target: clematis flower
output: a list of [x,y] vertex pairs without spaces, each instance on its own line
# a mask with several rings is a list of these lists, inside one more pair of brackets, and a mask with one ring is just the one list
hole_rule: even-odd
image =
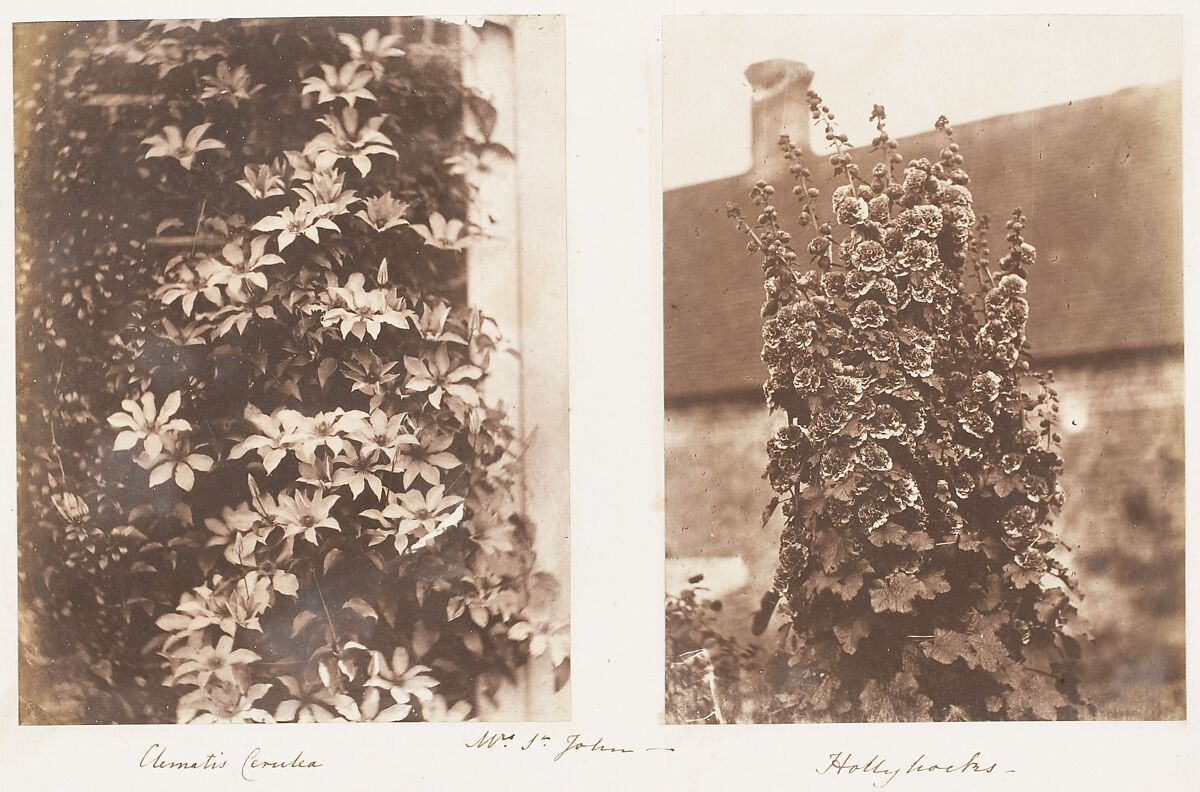
[[113,450],[121,451],[133,448],[140,439],[144,444],[144,451],[155,456],[163,449],[164,439],[178,432],[191,430],[191,425],[181,418],[172,418],[181,406],[181,393],[176,390],[166,397],[161,408],[157,408],[154,393],[149,390],[142,395],[140,402],[128,399],[122,401],[123,412],[115,413],[107,418],[110,426],[124,430],[117,435]]
[[424,665],[412,664],[407,650],[402,647],[396,647],[389,662],[383,654],[376,650],[371,652],[371,660],[368,668],[370,676],[364,686],[388,691],[398,705],[409,705],[413,698],[424,703],[433,699],[433,690],[440,682],[429,674],[433,670]]
[[360,39],[349,33],[338,33],[338,39],[348,49],[353,62],[368,67],[376,77],[381,78],[384,73],[384,59],[402,56],[406,53],[395,45],[401,41],[401,37],[395,34],[381,35],[378,30],[373,28],[365,33]]
[[319,77],[313,76],[304,79],[301,94],[317,93],[317,104],[324,104],[335,101],[340,98],[345,100],[349,106],[353,107],[357,99],[377,100],[375,95],[365,87],[375,75],[371,70],[360,71],[361,63],[351,60],[339,68],[329,64],[319,64],[324,76]]
[[205,344],[207,339],[205,334],[211,329],[211,325],[207,323],[194,321],[178,326],[165,317],[161,321],[164,337],[179,346],[193,346]]
[[349,435],[349,439],[359,443],[363,453],[380,453],[392,460],[401,446],[418,443],[416,436],[410,432],[408,414],[391,415],[383,410],[375,409],[366,417],[362,419],[354,426]]
[[160,135],[154,135],[143,140],[143,145],[149,145],[150,149],[144,154],[144,158],[170,157],[175,159],[186,169],[190,170],[195,158],[201,151],[224,148],[225,144],[219,140],[202,138],[212,124],[207,122],[191,128],[185,137],[178,126],[165,126]]
[[[227,590],[225,605],[237,625],[261,632],[262,628],[258,617],[264,613],[271,603],[272,576],[263,574],[254,569],[238,580]],[[294,576],[282,570],[275,570],[275,574],[291,579],[296,582]]]
[[392,146],[392,141],[379,130],[385,117],[379,115],[362,121],[355,107],[345,107],[339,115],[330,114],[318,120],[329,130],[318,135],[307,144],[304,151],[305,155],[311,157],[317,169],[326,170],[342,159],[349,159],[364,177],[371,171],[371,155],[382,154],[398,159],[399,155]]
[[345,445],[343,437],[366,414],[361,411],[348,411],[339,408],[309,417],[298,412],[289,410],[280,413],[280,420],[289,433],[291,446],[300,460],[311,463],[315,460],[316,451],[320,448],[327,448],[336,455],[342,452]]
[[265,273],[260,271],[263,267],[286,263],[278,254],[264,252],[269,238],[265,235],[259,235],[251,241],[249,255],[245,251],[241,237],[225,245],[222,250],[222,259],[211,259],[215,266],[211,282],[224,284],[228,295],[232,298],[244,300],[248,297],[246,285],[251,284],[263,291],[267,290],[268,282]]
[[318,169],[312,158],[302,151],[285,151],[284,155],[288,165],[289,173],[287,173],[288,181],[308,181],[312,179],[314,174],[324,172],[330,168]]
[[162,438],[162,447],[157,453],[151,453],[148,449],[133,459],[138,465],[149,472],[149,487],[156,487],[172,479],[182,490],[190,492],[194,485],[196,471],[206,472],[212,469],[215,460],[206,455],[191,452],[190,445],[186,439],[173,435],[167,435]]
[[395,458],[397,467],[403,470],[404,487],[409,488],[418,476],[433,486],[440,484],[441,471],[454,469],[463,463],[459,459],[447,450],[452,444],[455,437],[451,434],[442,434],[432,430],[417,432],[418,443],[405,446]]
[[404,215],[409,207],[408,203],[396,200],[389,191],[382,195],[365,199],[365,207],[354,214],[377,232],[382,232],[394,227],[409,224]]
[[445,217],[437,212],[430,214],[427,225],[415,224],[411,226],[424,240],[424,245],[446,250],[461,250],[471,242],[471,238],[462,236],[466,226],[461,220],[453,219],[447,221]]
[[178,682],[195,675],[191,682],[203,688],[211,678],[231,684],[236,684],[235,673],[238,667],[261,660],[261,656],[246,648],[233,649],[233,636],[222,635],[215,646],[203,644],[198,647],[188,647],[178,651],[176,657],[184,659],[174,673]]
[[155,295],[166,305],[179,301],[185,315],[191,316],[198,296],[203,296],[216,307],[222,305],[221,293],[217,278],[219,274],[217,265],[211,258],[197,262],[194,268],[181,263],[174,271],[175,280],[164,285]]
[[227,101],[236,108],[241,100],[248,100],[266,86],[262,84],[254,85],[247,67],[243,64],[231,70],[226,61],[220,61],[217,66],[213,75],[207,75],[202,78],[204,86],[200,96],[201,100],[217,99]]
[[279,232],[277,239],[279,250],[282,251],[298,237],[303,236],[315,243],[319,243],[319,230],[323,229],[336,231],[340,230],[319,207],[303,203],[294,210],[285,206],[279,214],[266,216],[253,226],[253,231]]
[[293,424],[285,425],[284,418],[285,413],[294,413],[294,411],[279,409],[269,415],[264,414],[254,404],[248,404],[244,410],[244,416],[258,431],[235,445],[229,452],[229,459],[239,459],[251,450],[257,451],[267,473],[273,472],[293,446]]
[[[412,489],[392,498],[383,509],[366,510],[360,514],[374,520],[384,526],[388,533],[395,531],[395,544],[398,552],[402,553],[411,545],[414,550],[426,547],[450,528],[460,523],[464,515],[464,498],[445,494],[445,486],[436,485],[425,493]],[[417,541],[412,541],[413,535],[418,533]]]
[[458,722],[475,721],[471,716],[472,707],[469,701],[460,700],[449,706],[446,698],[440,694],[435,694],[431,700],[422,706],[422,719],[427,722]]
[[383,289],[365,290],[365,275],[357,272],[350,275],[345,287],[338,287],[331,290],[336,304],[324,313],[322,321],[327,327],[338,323],[344,339],[352,335],[361,340],[369,334],[373,339],[377,339],[384,323],[402,330],[408,328],[410,319],[416,320],[415,314],[406,308],[403,297]]
[[261,165],[256,168],[250,165],[244,167],[245,178],[236,182],[240,186],[253,198],[261,200],[266,198],[285,194],[285,175],[282,161],[276,160],[273,164]]
[[428,341],[441,343],[448,342],[467,344],[467,340],[457,333],[446,331],[446,323],[451,311],[451,306],[445,302],[423,304],[418,326],[424,338]]
[[471,364],[455,366],[451,363],[446,345],[438,345],[432,354],[418,359],[407,355],[404,359],[404,365],[409,374],[409,378],[405,385],[405,391],[412,393],[426,393],[429,403],[434,407],[440,409],[444,395],[448,394],[457,398],[470,405],[476,405],[480,402],[478,392],[474,386],[462,382],[466,380],[477,379],[484,373],[477,367]]
[[179,723],[201,724],[222,723],[273,723],[271,715],[263,709],[254,706],[272,687],[268,682],[253,685],[243,693],[238,685],[234,684],[201,687],[182,696],[177,704],[177,719]]
[[281,494],[278,498],[276,509],[272,515],[284,529],[286,537],[299,535],[313,544],[317,544],[316,528],[329,528],[340,531],[340,523],[329,513],[340,496],[335,494],[326,496],[319,491],[310,497],[298,491],[294,495]]
[[80,525],[86,520],[91,510],[83,499],[71,492],[53,493],[51,498],[52,503],[64,520],[73,525]]
[[364,692],[361,705],[348,696],[349,703],[342,712],[346,719],[352,722],[399,722],[405,720],[412,712],[412,705],[395,703],[387,707],[383,706],[384,701],[380,687],[371,687]]
[[223,508],[219,517],[211,517],[204,519],[205,526],[213,535],[206,543],[205,547],[224,547],[223,555],[227,561],[236,566],[254,566],[256,562],[254,553],[257,546],[263,543],[270,531],[271,525],[261,520],[258,514],[246,502],[235,508],[227,506]]
[[358,348],[351,360],[347,361],[342,368],[343,375],[352,382],[351,391],[362,392],[370,398],[370,409],[375,410],[382,401],[384,393],[401,374],[392,370],[399,364],[394,361],[385,361],[369,349]]
[[559,621],[547,618],[535,618],[528,621],[519,621],[509,629],[507,636],[510,640],[517,641],[529,640],[529,653],[533,658],[549,653],[553,665],[559,666],[568,658],[570,645],[568,624],[564,621]]
[[355,499],[359,497],[367,486],[378,498],[382,497],[383,483],[377,474],[378,470],[386,470],[387,466],[377,466],[379,452],[362,450],[351,444],[347,444],[343,452],[333,459],[333,464],[337,466],[332,475],[332,485],[336,487],[348,486]]
[[313,211],[329,218],[345,213],[350,205],[360,200],[353,189],[344,189],[345,174],[335,169],[313,172],[311,178],[299,187],[292,190],[303,198],[301,205],[311,205],[315,207]]
[[348,718],[357,708],[353,699],[348,695],[331,692],[315,675],[307,674],[302,681],[292,676],[285,675],[277,677],[287,690],[290,698],[284,700],[277,706],[274,716],[275,722],[321,723],[335,721],[339,717],[334,713],[339,713]]

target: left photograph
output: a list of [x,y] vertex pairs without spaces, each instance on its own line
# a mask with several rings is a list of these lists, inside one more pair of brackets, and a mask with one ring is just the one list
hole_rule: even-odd
[[490,18],[314,18],[21,23],[14,25],[19,696],[21,724],[252,723],[348,721],[550,721],[570,718],[569,528],[563,19],[554,15]]

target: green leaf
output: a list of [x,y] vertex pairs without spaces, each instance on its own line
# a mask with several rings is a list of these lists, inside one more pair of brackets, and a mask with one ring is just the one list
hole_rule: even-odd
[[877,612],[887,612],[908,613],[912,611],[912,604],[915,599],[923,594],[924,588],[920,580],[913,576],[902,572],[897,572],[882,580],[878,580],[871,584],[870,597],[872,608]]
[[1056,684],[1054,678],[1043,674],[1025,671],[1021,676],[1020,682],[1005,696],[1009,719],[1015,720],[1024,719],[1030,716],[1039,720],[1056,720],[1058,707],[1069,705],[1069,701]]
[[965,634],[936,627],[933,640],[926,643],[923,648],[926,656],[940,663],[948,665],[967,656],[971,651],[967,638]]
[[303,610],[293,620],[291,635],[294,638],[301,634],[304,630],[318,618],[315,612],[308,610]]
[[780,500],[778,496],[772,497],[764,509],[762,515],[762,525],[764,529],[779,505]]
[[318,368],[318,380],[319,386],[323,389],[328,378],[336,371],[338,364],[337,359],[330,357],[323,359]]
[[918,595],[924,599],[930,600],[934,599],[937,595],[949,592],[951,588],[950,584],[945,578],[944,572],[940,570],[926,571],[920,573],[919,578],[921,589]]
[[874,722],[916,722],[929,720],[932,700],[921,693],[916,679],[911,673],[901,672],[888,682],[872,679],[867,682],[862,691],[859,698],[860,705],[867,720]]
[[1006,621],[1006,617],[996,614],[987,615],[975,614],[970,621],[966,638],[971,651],[963,657],[971,668],[981,668],[992,673],[996,673],[1011,665],[1012,659],[997,633],[998,628]]
[[1004,564],[1004,571],[1010,580],[1016,588],[1022,589],[1028,586],[1038,584],[1044,576],[1044,572],[1030,570],[1013,563]]
[[818,531],[814,539],[814,550],[826,572],[832,573],[857,553],[854,541],[849,537],[835,529],[826,528],[826,529]]
[[859,644],[870,632],[870,624],[864,617],[855,617],[844,622],[835,625],[833,629],[836,636],[843,649],[849,654],[855,654]]
[[361,598],[355,597],[346,601],[343,606],[344,609],[349,609],[364,618],[369,618],[374,620],[378,620],[378,614],[374,607]]

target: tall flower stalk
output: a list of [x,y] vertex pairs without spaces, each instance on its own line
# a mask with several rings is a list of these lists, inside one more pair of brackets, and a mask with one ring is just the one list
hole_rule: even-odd
[[870,116],[877,128],[869,177],[819,95],[809,92],[810,115],[834,150],[830,160],[835,181],[828,220],[820,220],[818,188],[799,148],[783,137],[779,146],[793,177],[807,242],[799,245],[782,226],[774,187],[760,180],[749,193],[758,216],[749,219],[735,205],[728,208],[751,253],[761,254],[765,290],[762,358],[768,369],[763,391],[770,410],[785,413],[787,422],[767,440],[767,477],[776,491],[763,522],[780,507],[784,518],[777,573],[754,626],[761,633],[777,605],[783,613],[779,652],[786,719],[899,721],[1075,718],[1085,709],[1077,688],[1078,641],[1071,575],[1060,559],[1065,547],[1052,528],[1063,503],[1056,398],[1049,373],[1036,372],[1025,333],[1030,308],[1024,293],[1037,251],[1023,239],[1027,220],[1018,209],[1007,223],[1007,250],[992,269],[986,239],[987,218],[976,218],[963,156],[944,117],[936,124],[946,140],[938,159],[904,161],[877,105]]

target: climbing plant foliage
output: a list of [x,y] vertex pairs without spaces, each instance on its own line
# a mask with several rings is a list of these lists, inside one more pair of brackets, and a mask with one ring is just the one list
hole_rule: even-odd
[[532,531],[513,496],[521,447],[501,405],[484,396],[489,367],[507,350],[497,325],[464,301],[464,252],[482,230],[467,222],[473,168],[495,113],[461,82],[453,29],[426,20],[187,21],[34,26],[18,32],[18,54],[26,57],[18,97],[18,305],[23,713],[32,720],[227,722],[460,720],[481,715],[500,684],[533,656],[547,655],[565,675],[568,627],[555,616],[553,580],[533,570]]

